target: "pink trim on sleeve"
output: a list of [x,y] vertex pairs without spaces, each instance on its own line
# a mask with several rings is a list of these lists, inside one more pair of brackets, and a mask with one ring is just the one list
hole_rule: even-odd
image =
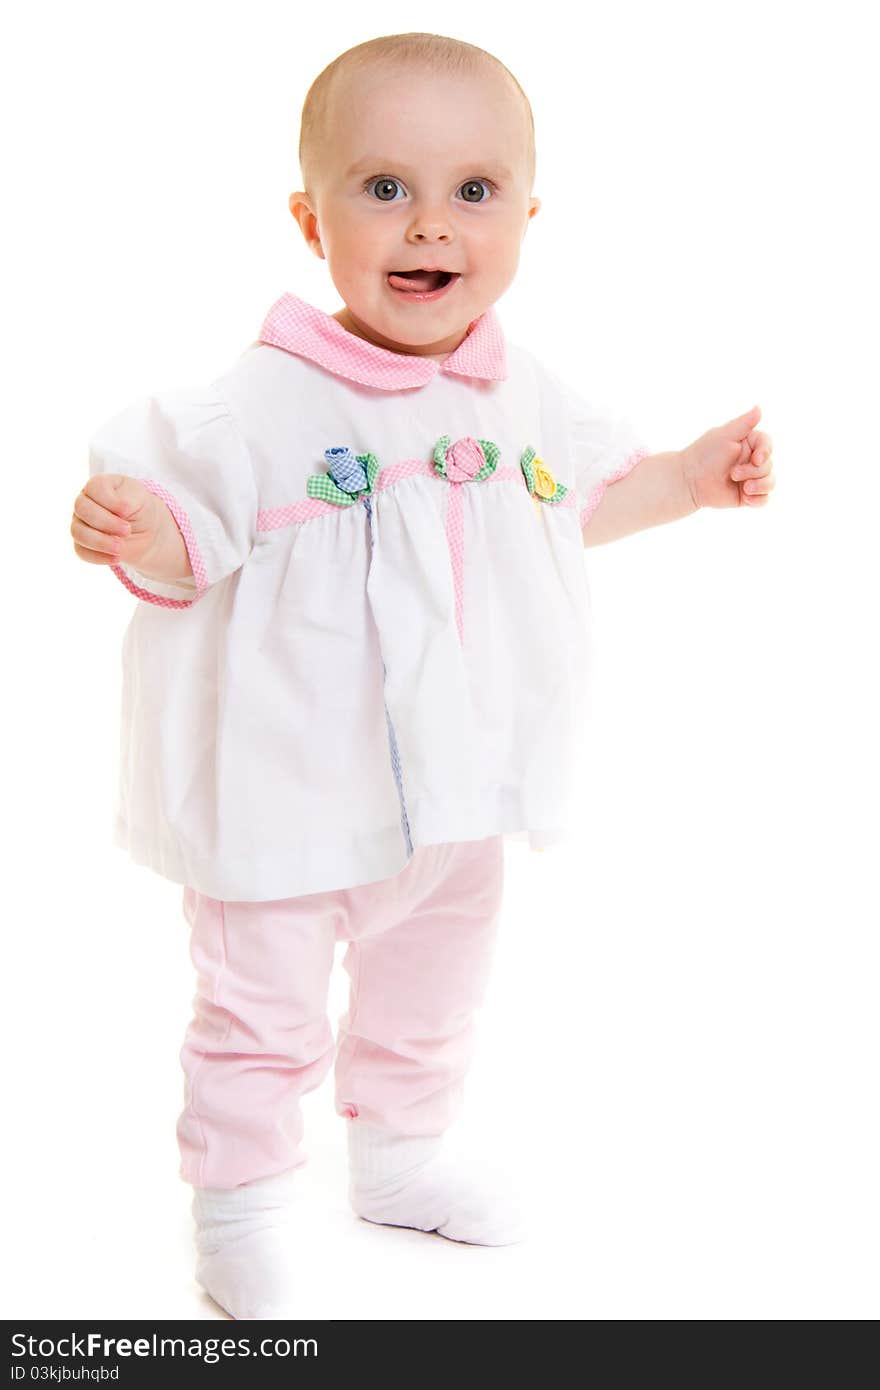
[[[194,534],[188,515],[176,500],[163,485],[152,479],[142,478],[137,480],[167,505],[183,536],[193,575],[196,582],[196,595],[191,599],[175,599],[155,594],[135,584],[118,564],[111,565],[110,569],[129,591],[138,598],[162,607],[179,609],[189,607],[198,600],[209,585],[205,564]],[[176,581],[163,581],[171,585]]]
[[126,574],[120,565],[112,564],[109,568],[130,592],[138,598],[162,607],[178,609],[191,606],[197,599],[173,599],[155,594],[136,585]]
[[604,479],[598,484],[588,496],[586,502],[579,515],[581,530],[583,528],[598,506],[609,484],[619,480],[625,476],[643,459],[649,456],[649,449],[640,447],[633,452],[619,469]]

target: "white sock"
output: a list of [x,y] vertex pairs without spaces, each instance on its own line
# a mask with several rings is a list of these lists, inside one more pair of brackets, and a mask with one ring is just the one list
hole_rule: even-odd
[[297,1170],[291,1170],[229,1189],[194,1187],[192,1211],[196,1224],[196,1280],[220,1306],[237,1319],[288,1318],[301,1315],[294,1305],[294,1255],[301,1269],[301,1254],[294,1246],[290,1227]]
[[486,1166],[441,1155],[442,1136],[402,1136],[357,1120],[346,1120],[349,1152],[349,1199],[356,1214],[369,1221],[436,1232],[451,1240],[482,1245],[504,1245],[516,1243],[525,1238],[524,1221],[515,1195],[504,1174]]

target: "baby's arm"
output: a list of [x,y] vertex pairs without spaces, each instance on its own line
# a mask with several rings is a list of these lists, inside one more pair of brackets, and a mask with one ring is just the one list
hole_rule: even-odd
[[96,474],[87,481],[74,502],[73,517],[70,529],[76,554],[89,563],[109,565],[125,562],[146,577],[165,583],[192,577],[192,568],[184,539],[170,510],[163,500],[136,479],[119,474]]
[[643,457],[623,478],[609,482],[598,504],[583,526],[584,546],[604,543],[644,528],[683,517],[703,507],[761,506],[767,502],[774,483],[771,436],[756,428],[762,414],[759,406],[707,432],[683,450]]
[[583,526],[584,547],[600,545],[651,526],[683,518],[698,509],[687,480],[684,451],[673,451],[643,457],[624,477],[608,484],[597,506]]
[[250,452],[218,382],[141,396],[101,425],[89,439],[89,480],[75,508],[89,532],[73,538],[84,548],[76,551],[84,559],[103,564],[138,600],[173,609],[192,608],[212,586],[241,569],[256,542],[258,507],[257,483]]

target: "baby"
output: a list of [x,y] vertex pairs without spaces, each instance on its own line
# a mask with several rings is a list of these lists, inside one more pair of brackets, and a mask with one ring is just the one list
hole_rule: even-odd
[[[271,306],[255,343],[210,384],[144,397],[108,421],[90,441],[90,477],[75,501],[71,531],[77,556],[110,569],[138,601],[124,639],[121,772],[114,838],[138,862],[182,886],[198,989],[181,1053],[186,1101],[177,1126],[182,1179],[193,1186],[197,1281],[233,1318],[296,1317],[300,1251],[289,1229],[298,1168],[306,1161],[300,1100],[335,1067],[335,1110],[346,1121],[352,1210],[361,1218],[490,1246],[522,1238],[514,1194],[443,1150],[443,1138],[459,1112],[501,909],[505,838],[541,849],[563,838],[589,667],[589,604],[582,549],[709,507],[764,506],[773,486],[771,447],[756,407],[676,451],[651,454],[626,422],[603,415],[526,349],[507,341],[492,306],[513,282],[528,222],[538,211],[532,110],[514,77],[487,51],[434,34],[379,37],[341,54],[312,84],[303,107],[300,158],[304,186],[288,203],[310,250],[325,261],[344,307],[331,315],[286,292]],[[335,942],[345,941],[351,1000],[335,1039],[326,1011]]]

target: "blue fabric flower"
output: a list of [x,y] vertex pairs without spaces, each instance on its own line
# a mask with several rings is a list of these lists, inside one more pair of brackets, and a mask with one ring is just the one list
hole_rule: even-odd
[[348,493],[357,493],[366,489],[369,484],[365,468],[348,446],[339,446],[323,450],[329,475],[341,490]]

